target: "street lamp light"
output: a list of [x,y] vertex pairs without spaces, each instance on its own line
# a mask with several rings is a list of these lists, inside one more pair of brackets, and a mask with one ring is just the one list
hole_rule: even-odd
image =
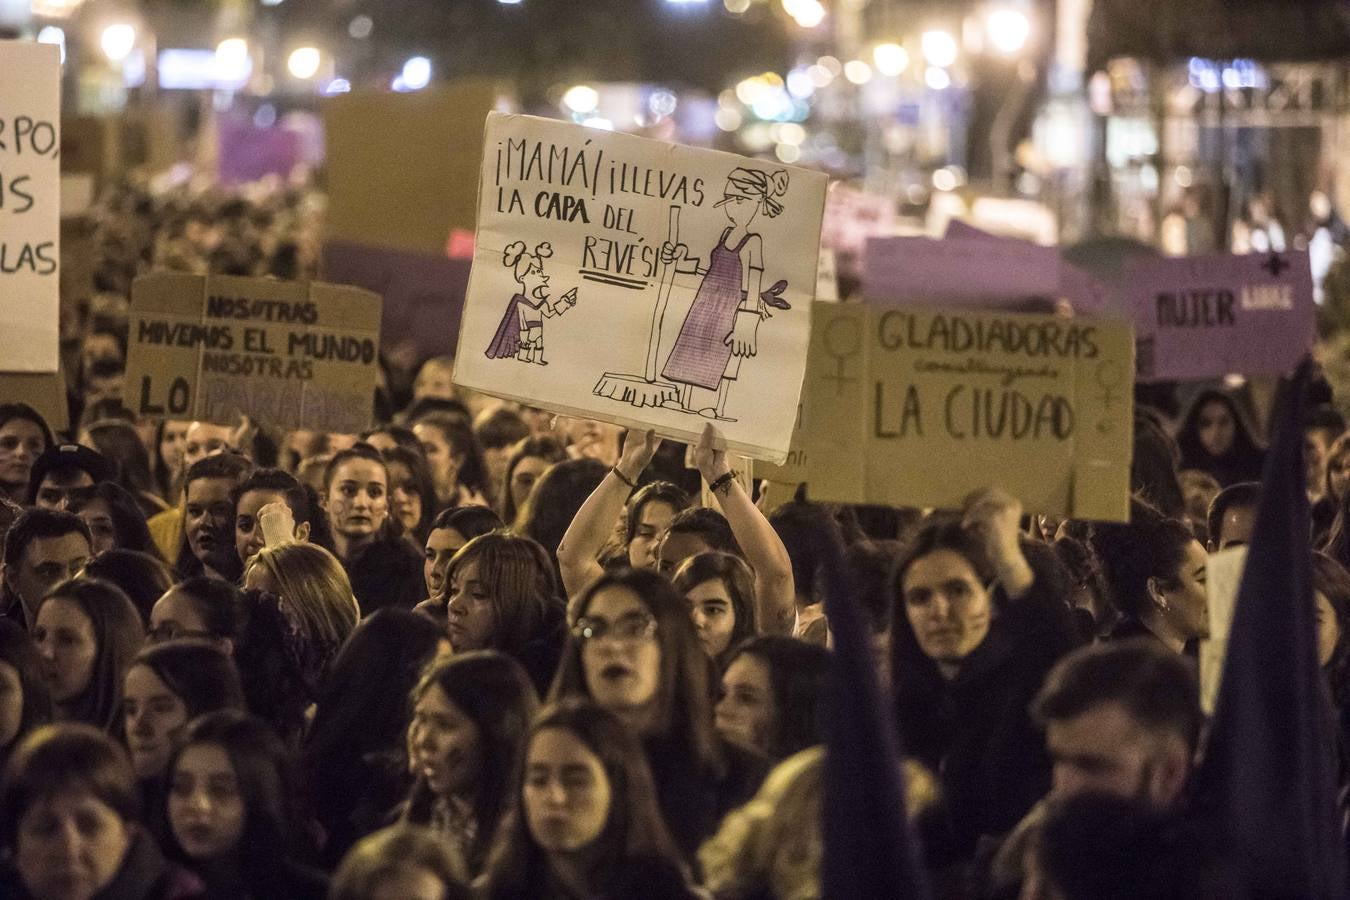
[[291,75],[300,80],[309,80],[316,76],[321,64],[321,53],[316,47],[301,47],[293,50],[288,59],[287,68]]
[[1028,43],[1031,33],[1031,22],[1027,15],[1019,9],[1006,7],[991,10],[986,18],[986,29],[990,42],[997,52],[1005,56],[1012,56],[1022,51]]
[[942,68],[948,68],[956,62],[958,51],[956,40],[949,32],[943,30],[936,29],[923,32],[921,39],[921,45],[924,58],[930,65]]
[[135,26],[125,23],[116,23],[108,26],[102,32],[100,44],[105,55],[112,63],[121,63],[128,58],[135,46],[137,35]]
[[877,70],[887,77],[896,77],[903,73],[909,65],[909,56],[905,48],[895,43],[883,43],[876,46],[873,50],[873,61]]

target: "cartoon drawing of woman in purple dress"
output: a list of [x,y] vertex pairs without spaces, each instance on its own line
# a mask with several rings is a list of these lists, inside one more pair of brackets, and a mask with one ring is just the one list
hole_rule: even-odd
[[[690,258],[685,244],[663,243],[660,259],[675,265],[678,272],[704,275],[661,376],[680,385],[679,400],[666,405],[724,421],[729,384],[738,378],[742,361],[757,354],[758,325],[771,315],[770,309],[791,308],[780,296],[788,284],[783,280],[763,291],[764,255],[761,236],[750,229],[760,212],[772,219],[784,211],[777,199],[788,191],[787,171],[766,172],[742,167],[730,172],[722,200],[714,206],[722,208],[732,224],[725,228],[711,251],[706,269]],[[694,387],[718,392],[715,404],[694,408]]]
[[543,270],[543,261],[552,256],[552,247],[546,242],[539,244],[532,255],[523,241],[516,241],[504,249],[503,264],[512,270],[519,289],[510,300],[500,324],[485,354],[489,358],[514,358],[522,362],[547,365],[543,357],[543,318],[561,315],[576,304],[576,287],[554,301],[547,290],[550,278]]

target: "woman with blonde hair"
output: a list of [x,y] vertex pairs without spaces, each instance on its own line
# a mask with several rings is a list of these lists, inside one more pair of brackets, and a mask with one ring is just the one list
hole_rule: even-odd
[[244,579],[245,588],[265,591],[279,597],[281,608],[310,646],[316,650],[325,672],[347,638],[355,629],[360,617],[359,608],[346,572],[335,556],[323,548],[307,543],[291,542],[260,550],[252,557]]

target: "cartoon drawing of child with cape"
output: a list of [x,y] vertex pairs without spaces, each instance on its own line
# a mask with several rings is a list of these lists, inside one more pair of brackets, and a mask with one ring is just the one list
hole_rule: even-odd
[[577,291],[574,287],[560,298],[551,299],[547,289],[550,278],[543,270],[543,262],[554,254],[548,242],[540,243],[531,254],[523,241],[516,241],[506,247],[503,256],[503,264],[512,270],[519,289],[510,299],[503,317],[485,354],[489,359],[513,358],[523,362],[545,366],[543,339],[543,318],[561,315],[576,304]]
[[[683,273],[704,276],[662,372],[662,377],[681,386],[679,398],[664,405],[724,421],[728,387],[738,378],[742,361],[757,354],[758,324],[771,316],[770,309],[790,309],[788,302],[780,298],[788,283],[780,280],[767,290],[761,289],[765,263],[761,236],[750,229],[760,212],[772,219],[784,210],[778,200],[788,189],[788,173],[782,170],[771,173],[742,167],[730,172],[722,200],[714,206],[722,208],[732,224],[723,229],[705,268],[688,256],[688,246],[668,241],[661,247],[661,259]],[[695,409],[693,387],[718,391],[716,405]]]

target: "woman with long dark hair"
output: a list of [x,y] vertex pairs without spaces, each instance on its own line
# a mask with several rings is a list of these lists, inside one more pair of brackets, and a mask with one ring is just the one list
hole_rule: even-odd
[[697,896],[685,885],[683,861],[660,813],[652,778],[641,743],[616,716],[595,704],[574,698],[545,709],[531,726],[522,774],[517,783],[518,807],[502,829],[485,882],[484,895],[491,900],[601,898],[605,900],[639,896],[656,900],[683,900]]
[[1210,474],[1224,487],[1240,482],[1261,480],[1265,455],[1234,400],[1220,391],[1208,390],[1201,393],[1191,405],[1177,436],[1177,443],[1181,452],[1181,469],[1196,469]]
[[387,813],[406,795],[408,787],[406,754],[403,737],[411,710],[408,698],[425,665],[434,657],[444,636],[441,628],[420,614],[398,609],[383,609],[361,622],[342,648],[319,692],[316,714],[306,734],[303,750],[304,773],[317,818],[326,835],[322,858],[329,864],[335,864],[358,838],[378,827]]
[[426,671],[412,693],[413,712],[407,735],[408,764],[415,779],[402,815],[403,821],[432,828],[460,852],[472,876],[481,872],[503,816],[510,807],[513,781],[518,771],[529,722],[537,706],[537,696],[523,668],[508,656],[492,651],[478,651],[436,660]]
[[411,427],[422,445],[433,479],[439,504],[443,506],[478,505],[490,506],[491,497],[486,468],[479,445],[467,420],[449,415],[431,413],[419,417]]
[[776,763],[806,748],[823,743],[824,737],[818,710],[818,701],[830,659],[829,650],[795,639],[773,635],[756,637],[734,647],[728,657],[721,683],[721,696],[715,709],[717,728],[723,736],[755,748]]
[[1076,641],[1067,598],[1068,578],[1051,549],[1020,540],[1021,504],[996,489],[972,497],[962,521],[935,520],[922,529],[899,564],[893,583],[895,602],[891,640],[893,697],[907,752],[942,775],[942,787],[951,811],[954,841],[939,854],[953,862],[970,859],[981,836],[1007,833],[1050,788],[1051,764],[1027,710],[1050,668]]
[[125,673],[142,644],[144,632],[140,614],[122,591],[110,583],[95,579],[77,578],[59,584],[39,604],[32,634],[39,648],[57,720],[81,722],[116,733],[120,731],[122,711],[122,690]]
[[151,536],[144,513],[133,497],[122,487],[112,482],[102,482],[76,492],[72,497],[68,509],[82,518],[90,528],[93,541],[92,548],[95,553],[116,549],[139,552],[159,558],[159,551]]
[[666,820],[686,858],[691,859],[700,842],[711,834],[724,814],[753,795],[767,768],[767,760],[722,738],[715,729],[709,661],[691,620],[687,603],[661,575],[648,570],[625,569],[605,574],[577,598],[574,608],[575,621],[549,698],[555,701],[573,697],[588,698],[618,716],[644,744]]
[[402,532],[402,526],[391,513],[388,469],[382,455],[370,445],[359,443],[336,454],[328,464],[324,478],[324,505],[336,555],[346,570],[363,615],[387,606],[410,609],[423,599],[424,584],[420,564],[423,553]]
[[211,897],[285,897],[297,900],[323,900],[327,891],[327,879],[308,864],[315,858],[311,825],[301,808],[294,764],[278,737],[262,721],[235,710],[220,710],[195,719],[170,761],[167,812],[174,852],[202,878]]
[[393,514],[399,521],[405,533],[420,546],[425,543],[439,507],[434,485],[427,462],[421,452],[402,447],[396,446],[381,450],[390,476],[389,488]]
[[502,490],[498,502],[498,510],[503,522],[513,525],[519,513],[525,506],[538,480],[549,467],[568,458],[565,448],[559,440],[551,436],[529,437],[516,445],[506,464]]

